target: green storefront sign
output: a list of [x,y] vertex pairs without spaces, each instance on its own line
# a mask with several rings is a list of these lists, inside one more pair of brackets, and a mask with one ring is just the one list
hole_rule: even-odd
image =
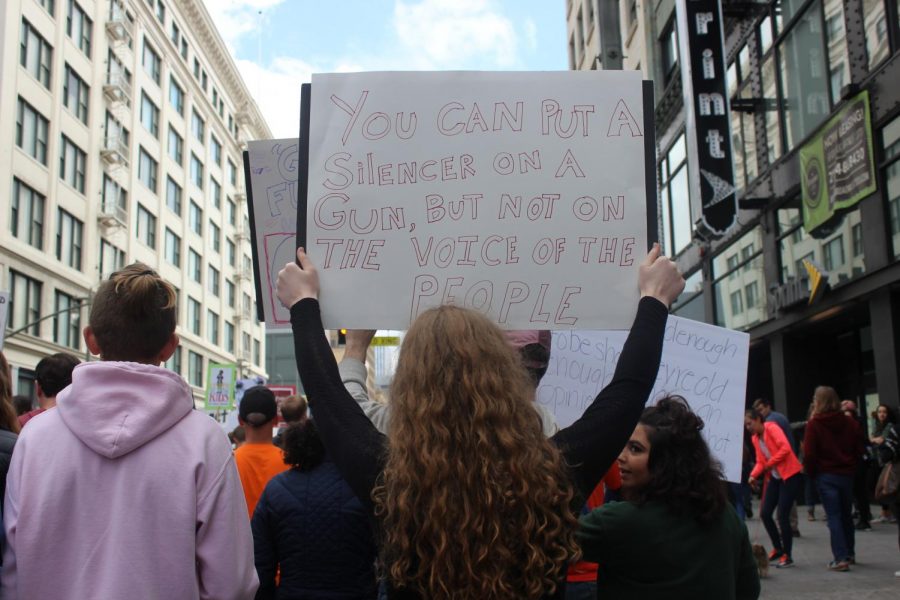
[[824,125],[816,136],[800,149],[802,201],[804,229],[809,233],[829,220],[838,212],[851,207],[876,190],[871,121],[868,91],[863,91],[849,102],[844,108]]

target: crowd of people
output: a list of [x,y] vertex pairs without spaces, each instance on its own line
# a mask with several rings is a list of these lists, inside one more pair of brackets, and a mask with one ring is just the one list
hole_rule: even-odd
[[[101,360],[83,363],[64,354],[45,358],[36,369],[38,408],[23,401],[17,417],[8,366],[0,353],[0,464],[5,486],[1,598],[260,598],[406,599],[757,598],[761,565],[744,523],[743,493],[733,494],[703,437],[704,424],[684,399],[673,395],[645,408],[658,371],[668,310],[685,285],[680,273],[655,245],[639,268],[637,314],[613,376],[578,420],[562,429],[535,400],[535,388],[548,367],[549,332],[504,332],[476,311],[446,305],[421,313],[405,335],[387,404],[368,397],[365,360],[374,331],[349,331],[343,360],[338,364],[321,326],[317,269],[303,251],[278,274],[278,299],[290,310],[297,365],[307,398],[289,397],[280,407],[287,426],[273,436],[279,410],[273,393],[263,386],[246,389],[239,405],[239,427],[226,436],[218,424],[193,407],[192,390],[180,376],[160,367],[177,348],[175,289],[147,265],[133,264],[113,274],[96,292],[84,336],[88,349]],[[764,403],[749,410],[744,421],[753,447],[747,484],[762,488],[761,518],[772,541],[771,561],[781,568],[793,565],[791,512],[801,488],[801,471],[814,481],[827,515],[834,557],[830,570],[846,571],[855,560],[854,524],[848,513],[862,457],[877,455],[881,465],[900,458],[889,409],[869,441],[856,421],[847,417],[835,391],[818,387],[802,444],[795,444],[789,422]]]

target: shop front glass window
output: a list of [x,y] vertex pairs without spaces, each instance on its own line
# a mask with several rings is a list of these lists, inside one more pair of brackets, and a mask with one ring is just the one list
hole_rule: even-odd
[[882,140],[885,159],[888,163],[884,170],[886,196],[888,203],[890,219],[890,229],[894,261],[900,258],[900,117],[896,117],[882,131]]
[[659,178],[661,186],[661,195],[663,226],[663,232],[666,254],[673,257],[690,244],[692,235],[692,224],[688,183],[688,171],[686,159],[685,135],[681,133],[659,165]]
[[775,57],[774,52],[762,62],[761,75],[763,91],[763,96],[767,103],[765,114],[767,149],[769,164],[773,163],[782,155],[781,127],[777,108],[778,102],[778,95],[775,68]]

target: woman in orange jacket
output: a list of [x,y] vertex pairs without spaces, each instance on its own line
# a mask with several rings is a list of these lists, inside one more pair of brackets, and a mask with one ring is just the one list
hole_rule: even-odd
[[[760,517],[772,541],[773,549],[769,556],[769,561],[777,561],[776,568],[784,568],[793,566],[791,555],[793,537],[790,522],[790,511],[801,486],[801,465],[790,444],[780,427],[775,422],[767,422],[754,408],[745,412],[745,427],[751,434],[756,456],[756,463],[750,475],[749,482],[752,487],[756,487],[760,478],[764,478],[763,496],[760,511]],[[777,505],[778,527],[772,517]]]

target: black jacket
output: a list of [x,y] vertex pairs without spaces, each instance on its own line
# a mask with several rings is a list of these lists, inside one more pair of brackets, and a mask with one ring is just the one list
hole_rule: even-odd
[[[369,516],[333,463],[327,460],[307,473],[292,469],[276,476],[267,485],[257,505],[251,522],[254,540],[255,562],[260,582],[257,600],[276,598],[280,600],[307,598],[342,600],[374,600],[377,595],[375,570],[376,548]],[[280,581],[277,589],[275,583],[276,566],[280,566]]]
[[2,515],[2,502],[5,497],[6,479],[10,464],[15,443],[18,436],[16,434],[4,429],[0,429],[0,515]]

